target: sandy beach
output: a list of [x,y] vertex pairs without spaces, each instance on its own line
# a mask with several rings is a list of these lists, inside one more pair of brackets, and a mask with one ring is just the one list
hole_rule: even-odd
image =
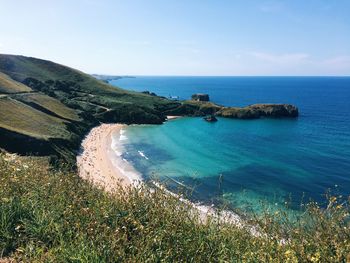
[[107,191],[112,191],[116,189],[121,185],[125,187],[138,183],[126,174],[132,172],[132,171],[126,169],[127,163],[120,165],[121,162],[124,162],[112,148],[112,134],[117,135],[117,133],[121,134],[122,128],[126,125],[118,124],[103,124],[92,129],[82,143],[82,152],[77,157],[77,164],[80,177],[90,181],[95,185],[101,186],[103,188]]
[[[93,128],[82,142],[82,152],[77,157],[77,164],[79,172],[79,176],[85,179],[109,192],[117,190],[120,186],[125,187],[137,187],[142,181],[141,176],[127,161],[123,159],[121,155],[123,151],[122,143],[123,137],[123,128],[127,125],[119,124],[103,124]],[[153,182],[154,187],[160,188],[167,194],[177,197],[182,202],[189,204],[194,208],[193,213],[199,213],[201,223],[205,222],[210,217],[221,222],[232,223],[240,227],[244,227],[244,224],[239,216],[232,212],[224,211],[218,216],[215,208],[210,206],[195,204],[169,191],[157,182]],[[252,234],[257,235],[257,230],[253,226],[251,229]]]
[[167,120],[172,120],[177,119],[182,117],[184,116],[173,116],[169,115],[168,117],[167,115]]

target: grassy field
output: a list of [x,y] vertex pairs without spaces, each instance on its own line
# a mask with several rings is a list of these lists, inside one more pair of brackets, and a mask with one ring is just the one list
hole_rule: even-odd
[[212,220],[205,223],[199,223],[198,217],[190,212],[191,208],[174,197],[165,194],[160,190],[152,191],[148,188],[122,190],[118,189],[110,195],[81,180],[76,174],[62,169],[58,171],[50,170],[44,159],[22,158],[12,155],[0,154],[0,259],[30,262],[350,262],[350,252],[349,200],[342,201],[333,196],[329,196],[328,205],[324,210],[314,203],[303,206],[303,214],[292,223],[283,211],[272,213],[268,211],[261,217],[249,222],[258,226],[261,236],[252,236],[248,230],[228,224],[218,223]]
[[6,94],[8,93],[27,92],[31,91],[31,89],[23,84],[12,79],[8,76],[7,75],[0,72],[0,94],[2,93]]
[[[61,83],[67,83],[68,85],[67,93],[76,92],[80,91],[86,94],[86,97],[89,98],[89,94],[94,96],[101,103],[106,103],[107,107],[114,99],[120,101],[127,102],[146,107],[154,108],[159,104],[167,104],[172,102],[165,99],[144,94],[125,90],[114,87],[89,75],[77,70],[58,64],[52,62],[34,58],[18,56],[4,55],[0,55],[0,72],[2,71],[12,77],[15,81],[23,82],[28,78],[33,78],[44,83],[47,81],[58,81]],[[56,85],[53,89],[65,89],[66,87]],[[103,102],[105,98],[107,102]]]
[[29,94],[25,94],[15,97],[19,100],[30,103],[34,103],[40,106],[53,113],[59,117],[73,121],[81,121],[77,112],[74,110],[64,105],[63,103],[56,99],[43,94],[38,93],[32,94],[34,93],[27,93]]
[[[25,148],[28,139],[34,142],[38,139],[49,140],[47,145],[37,141],[37,149],[24,149],[21,153],[35,153],[39,155],[48,155],[62,158],[72,163],[76,162],[74,157],[79,148],[80,142],[88,130],[102,122],[145,123],[161,124],[165,120],[164,109],[169,109],[174,106],[174,102],[161,98],[140,93],[123,90],[96,79],[89,75],[74,69],[48,61],[29,57],[0,54],[0,135],[7,139],[0,142],[0,148],[11,150],[19,149],[21,144]],[[15,148],[8,142],[15,141]]]
[[4,128],[8,130],[38,138],[46,139],[51,138],[69,138],[70,135],[66,128],[64,120],[51,116],[33,108],[25,104],[15,100],[8,98],[0,98],[0,127]]

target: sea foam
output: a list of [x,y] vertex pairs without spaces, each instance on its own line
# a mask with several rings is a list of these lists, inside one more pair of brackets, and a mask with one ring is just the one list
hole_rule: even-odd
[[149,160],[149,159],[144,153],[144,152],[139,150],[138,152],[140,156],[141,156],[147,160]]
[[122,156],[125,151],[124,144],[123,146],[123,141],[127,140],[127,136],[123,135],[126,132],[122,129],[121,128],[119,132],[115,132],[112,134],[111,147],[113,151],[111,155],[110,156],[113,166],[122,174],[128,178],[132,183],[135,186],[139,185],[142,181],[142,177],[140,173],[124,158]]

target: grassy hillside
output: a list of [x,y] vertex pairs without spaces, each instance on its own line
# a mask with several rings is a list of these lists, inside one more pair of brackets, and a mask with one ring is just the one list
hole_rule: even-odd
[[251,224],[257,225],[261,236],[252,236],[246,229],[210,220],[205,223],[199,223],[198,217],[191,212],[191,208],[174,197],[165,194],[160,190],[152,191],[148,188],[123,190],[118,188],[112,196],[94,187],[71,172],[49,170],[45,159],[22,158],[12,155],[0,153],[0,259],[11,260],[18,262],[350,262],[350,243],[349,202],[331,196],[326,209],[320,209],[317,204],[312,203],[302,206],[303,212],[293,223],[282,211],[272,213],[267,210],[264,216],[252,220]]
[[0,98],[0,127],[8,130],[34,137],[43,139],[56,138],[69,138],[70,135],[64,124],[65,122],[64,120],[48,115],[41,111],[27,105],[19,101],[11,99],[12,98]]
[[91,76],[77,70],[48,61],[34,58],[20,56],[6,55],[0,55],[0,71],[8,75],[15,80],[33,87],[37,90],[43,90],[47,92],[52,91],[52,96],[56,93],[57,97],[64,99],[65,96],[70,98],[72,96],[78,100],[91,100],[91,102],[97,102],[107,107],[113,106],[113,102],[128,102],[136,105],[154,109],[160,106],[169,104],[168,100],[140,93],[123,90],[112,86],[102,81],[97,80]]
[[0,72],[0,94],[15,93],[26,92],[30,92],[31,90],[30,88],[23,84],[12,79],[8,76],[5,74]]
[[25,103],[32,105],[32,107],[41,109],[42,111],[54,116],[72,121],[81,121],[81,117],[80,119],[78,112],[73,109],[65,106],[63,103],[56,99],[40,93],[32,94],[34,93],[27,93],[19,96],[15,96],[14,98]]
[[[149,123],[161,124],[165,119],[164,111],[178,106],[177,103],[158,97],[140,93],[126,91],[109,85],[77,70],[48,61],[28,57],[8,55],[0,55],[0,135],[3,139],[0,143],[1,148],[26,154],[36,152],[40,155],[54,155],[74,163],[74,155],[79,148],[81,139],[89,130],[100,122]],[[30,148],[24,141],[31,140]]]

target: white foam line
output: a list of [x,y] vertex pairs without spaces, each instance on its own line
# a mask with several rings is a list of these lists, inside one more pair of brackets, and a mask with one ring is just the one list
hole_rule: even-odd
[[118,140],[123,141],[128,139],[127,136],[123,135],[125,134],[125,130],[124,129],[120,129],[119,135],[120,133],[119,138],[120,139]]
[[111,147],[113,151],[112,151],[110,156],[109,156],[114,167],[122,174],[129,179],[133,186],[138,187],[142,181],[142,177],[140,173],[124,158],[122,158],[122,155],[125,151],[125,149],[122,142],[126,136],[122,137],[124,132],[121,128],[118,135],[117,133],[112,134]]
[[229,223],[233,224],[238,227],[242,228],[247,227],[251,234],[256,237],[262,236],[260,232],[256,228],[255,226],[251,226],[244,222],[242,218],[237,214],[231,211],[226,210],[222,211],[215,209],[214,205],[208,206],[200,204],[196,204],[182,197],[181,196],[170,191],[160,184],[156,182],[152,181],[152,184],[166,193],[177,198],[182,202],[189,205],[195,209],[200,212],[201,218],[203,220],[209,216],[220,222]]
[[148,160],[150,159],[141,151],[138,151],[139,154],[144,158]]

